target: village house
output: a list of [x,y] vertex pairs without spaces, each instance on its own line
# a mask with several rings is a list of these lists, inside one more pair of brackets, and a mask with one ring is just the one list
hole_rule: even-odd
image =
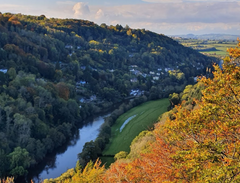
[[134,54],[129,54],[129,56],[130,58],[134,56]]
[[129,67],[133,68],[137,68],[139,66],[135,65],[132,65]]
[[137,78],[132,78],[134,79],[129,80],[134,83],[134,82],[138,82]]
[[165,72],[171,71],[175,69],[169,68],[165,68],[165,70],[164,68]]
[[68,49],[72,49],[74,47],[71,45],[66,45],[65,48]]
[[96,95],[92,95],[90,98],[90,101],[93,101],[97,99]]
[[137,70],[132,69],[129,71],[135,75],[141,75],[142,73],[141,72]]
[[77,82],[76,83],[76,87],[79,86],[84,86],[86,83],[86,81],[79,81]]
[[86,66],[81,66],[80,68],[83,70],[87,69],[86,68]]
[[159,80],[159,77],[158,76],[154,76],[153,79],[154,80]]

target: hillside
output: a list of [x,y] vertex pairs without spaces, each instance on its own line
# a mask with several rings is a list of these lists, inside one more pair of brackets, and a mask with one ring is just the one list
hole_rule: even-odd
[[98,25],[88,21],[72,19],[47,18],[43,15],[39,16],[6,13],[0,14],[0,126],[0,177],[7,175],[19,176],[27,174],[27,169],[41,161],[45,155],[65,143],[79,126],[83,125],[84,119],[97,113],[108,109],[115,103],[120,102],[125,99],[145,95],[148,100],[165,97],[174,92],[179,92],[183,90],[186,84],[194,83],[194,77],[206,73],[206,68],[211,66],[214,59],[205,56],[189,48],[186,48],[170,38],[142,29],[133,29],[119,25],[114,26]]
[[[226,57],[222,69],[218,66],[214,66],[215,70],[212,79],[204,77],[194,86],[187,86],[180,97],[175,94],[170,96],[172,100],[179,97],[182,101],[181,105],[176,106],[171,112],[167,114],[168,118],[162,117],[153,132],[143,132],[131,143],[131,151],[129,155],[124,152],[120,152],[115,156],[118,160],[107,170],[101,166],[98,160],[94,165],[91,161],[83,171],[78,166],[74,169],[70,170],[55,180],[45,180],[46,183],[65,182],[143,182],[209,182],[213,183],[218,182],[240,182],[239,152],[240,144],[239,138],[240,132],[240,109],[239,105],[240,91],[240,86],[239,82],[240,76],[239,60],[240,56],[240,39],[237,48],[233,49],[229,49],[229,57]],[[194,95],[199,99],[192,99]]]

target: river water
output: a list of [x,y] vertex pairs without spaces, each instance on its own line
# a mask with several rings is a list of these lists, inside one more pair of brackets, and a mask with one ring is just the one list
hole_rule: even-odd
[[100,126],[104,123],[104,118],[110,115],[111,113],[102,116],[96,117],[90,121],[87,125],[83,126],[71,141],[62,148],[61,148],[54,153],[49,155],[38,166],[31,171],[29,171],[29,175],[28,179],[32,179],[35,183],[41,182],[45,179],[55,178],[60,176],[63,173],[67,171],[67,170],[75,167],[77,160],[77,156],[82,150],[85,143],[96,139],[99,133]]

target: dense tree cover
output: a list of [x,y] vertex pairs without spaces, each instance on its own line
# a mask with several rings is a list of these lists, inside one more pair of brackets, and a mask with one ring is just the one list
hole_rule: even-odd
[[[127,27],[118,26],[97,25],[92,22],[73,19],[63,19],[47,18],[43,15],[39,16],[31,16],[19,14],[0,13],[0,127],[0,177],[7,175],[19,176],[27,173],[27,169],[41,161],[45,155],[61,145],[72,136],[72,131],[78,126],[83,124],[83,119],[111,106],[129,96],[131,89],[138,89],[144,91],[149,100],[168,96],[171,92],[181,92],[187,83],[192,83],[195,76],[205,73],[213,60],[179,44],[166,36],[141,29],[134,30]],[[104,125],[104,135],[95,142],[100,149],[104,148],[104,143],[107,139],[109,126]]]
[[[194,99],[194,106],[191,110],[185,106],[180,105],[176,106],[177,112],[174,113],[174,119],[168,118],[165,122],[160,121],[156,126],[153,132],[149,132],[154,138],[153,142],[146,147],[139,155],[127,160],[123,160],[120,156],[126,156],[122,151],[118,156],[120,160],[112,164],[109,169],[102,172],[102,167],[93,167],[88,170],[89,176],[84,177],[87,183],[92,181],[99,182],[215,182],[240,182],[239,154],[240,150],[239,132],[240,128],[240,109],[239,105],[240,99],[240,70],[239,65],[240,51],[240,40],[237,48],[229,49],[229,56],[225,59],[222,70],[218,65],[214,66],[213,79],[204,77],[199,81],[205,85],[202,91],[202,97],[200,100]],[[60,182],[75,182],[72,180],[80,180],[82,176],[81,171],[66,179],[64,177]],[[140,136],[136,138],[135,143],[139,143],[139,139],[149,137],[148,133],[144,132]],[[91,175],[91,171],[98,172],[98,177],[92,177]],[[189,90],[189,86],[185,89]]]
[[[149,91],[154,84],[151,79],[154,76],[144,77],[140,74],[149,74],[150,71],[158,72],[159,80],[154,81],[160,85],[153,89],[152,99],[163,95],[167,96],[174,91],[180,92],[186,82],[192,82],[190,78],[205,73],[206,66],[211,66],[212,59],[206,57],[191,49],[186,48],[169,38],[163,35],[159,35],[143,29],[134,30],[127,27],[117,26],[96,25],[92,22],[72,19],[48,19],[43,16],[27,16],[19,14],[14,15],[9,13],[1,15],[0,19],[1,23],[0,45],[3,49],[1,51],[2,58],[8,68],[14,67],[17,71],[21,70],[37,74],[53,81],[65,80],[71,80],[76,81],[83,80],[90,84],[86,87],[92,91],[90,94],[95,94],[110,101],[118,100],[123,96],[128,96],[130,88],[138,88]],[[130,72],[129,65],[139,66],[134,69],[140,72]],[[137,78],[136,82],[130,82],[131,79]],[[173,69],[170,73],[165,68]],[[114,72],[104,72],[108,69]],[[90,95],[85,92],[85,96]],[[162,70],[157,71],[158,68]]]

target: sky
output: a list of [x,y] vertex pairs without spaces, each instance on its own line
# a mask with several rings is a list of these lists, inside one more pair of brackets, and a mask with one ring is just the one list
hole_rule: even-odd
[[129,25],[132,28],[140,28],[167,35],[172,35],[195,34],[197,35],[215,33],[216,34],[227,34],[240,35],[240,0],[79,0],[0,0],[0,12],[4,13],[6,12],[27,14],[28,15],[41,15],[43,14],[49,18],[72,18],[89,20],[99,24],[105,23],[108,25],[114,25],[119,24],[123,26]]

